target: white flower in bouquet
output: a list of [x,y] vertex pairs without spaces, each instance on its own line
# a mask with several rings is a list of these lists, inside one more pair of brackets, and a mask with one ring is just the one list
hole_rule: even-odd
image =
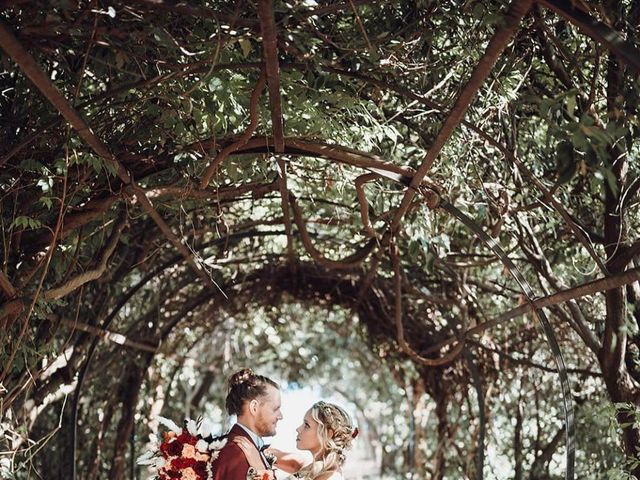
[[172,431],[178,435],[182,433],[182,428],[179,427],[176,423],[171,420],[161,416],[157,417],[159,423],[163,425],[167,428]]
[[195,447],[198,451],[202,453],[206,453],[208,450],[209,445],[208,444],[204,439],[199,439],[195,446]]
[[188,419],[186,423],[186,426],[187,430],[191,435],[196,436],[198,435],[198,427],[196,421],[189,419]]
[[205,438],[213,434],[215,426],[213,422],[206,418],[202,420],[200,427],[200,435],[204,438]]
[[154,465],[156,462],[155,455],[153,451],[148,451],[143,454],[137,458],[136,463],[139,465]]
[[[167,418],[158,416],[158,422],[169,430],[155,436],[155,445],[150,452],[147,452],[139,457],[137,463],[155,470],[154,480],[167,479],[198,480],[209,480],[213,478],[211,462],[217,458],[220,450],[226,443],[226,438],[208,443],[207,439],[212,439],[211,433],[214,427],[210,422],[199,420],[185,419],[183,429]],[[207,434],[206,438],[203,434]]]
[[226,444],[228,439],[224,438],[223,439],[211,442],[208,447],[212,450],[219,450],[223,448]]

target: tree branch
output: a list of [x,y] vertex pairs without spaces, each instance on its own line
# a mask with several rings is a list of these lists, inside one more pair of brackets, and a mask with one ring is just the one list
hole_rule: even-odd
[[[610,276],[589,282],[580,285],[551,295],[534,300],[531,304],[527,303],[519,306],[506,312],[491,320],[485,322],[464,332],[463,336],[468,337],[471,335],[476,335],[488,329],[503,323],[508,320],[513,319],[536,309],[543,308],[562,303],[582,297],[614,289],[640,280],[640,267],[626,271],[620,274]],[[427,349],[426,353],[436,351],[447,345],[454,343],[458,339],[452,337],[433,346]]]
[[100,278],[106,269],[108,261],[115,249],[119,241],[120,236],[126,224],[126,216],[123,214],[121,219],[111,232],[110,238],[106,246],[102,252],[98,263],[95,268],[86,271],[72,278],[64,284],[56,288],[44,292],[43,297],[46,301],[52,301],[63,297],[83,285],[89,282]]
[[332,260],[325,257],[316,249],[312,243],[303,218],[301,211],[293,194],[289,196],[294,220],[298,228],[303,245],[311,257],[321,265],[333,269],[353,269],[359,267],[362,262],[368,257],[376,244],[375,239],[371,239],[367,244],[358,251],[351,255],[341,260]]
[[380,174],[371,173],[369,174],[365,174],[357,177],[355,181],[355,186],[360,207],[360,212],[364,230],[367,235],[373,238],[377,236],[375,231],[372,226],[369,217],[369,204],[366,198],[366,195],[363,187],[364,183],[380,178]]
[[390,254],[394,269],[395,315],[394,314],[397,339],[398,344],[401,350],[417,363],[426,366],[440,366],[451,362],[457,358],[464,348],[465,344],[464,336],[458,342],[448,353],[437,359],[427,358],[414,351],[405,339],[403,323],[401,267],[396,245],[390,244]]
[[409,208],[422,181],[455,129],[460,123],[469,106],[488,76],[497,60],[515,33],[522,19],[529,10],[532,4],[532,0],[514,0],[505,16],[504,25],[499,28],[490,41],[484,54],[476,66],[470,78],[460,93],[454,105],[437,135],[433,144],[413,177],[410,187],[406,192],[390,226],[392,232],[398,231],[402,218]]
[[247,128],[237,141],[229,145],[219,152],[212,161],[206,168],[200,183],[200,188],[206,188],[219,165],[232,153],[244,146],[250,139],[257,127],[258,121],[258,104],[259,98],[266,83],[266,75],[265,70],[262,70],[256,85],[252,93],[250,101],[250,122]]
[[280,80],[276,28],[275,24],[272,0],[258,0],[258,13],[260,21],[260,28],[262,36],[263,52],[265,63],[266,78],[269,94],[273,135],[276,153],[282,153],[284,150],[284,133],[281,98],[280,87]]

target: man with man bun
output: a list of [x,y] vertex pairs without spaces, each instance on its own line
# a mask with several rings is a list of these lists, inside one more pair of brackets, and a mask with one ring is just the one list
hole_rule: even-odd
[[[231,376],[228,383],[228,393],[226,399],[226,410],[231,415],[237,415],[237,422],[231,429],[228,435],[228,441],[213,464],[213,474],[214,480],[246,480],[248,471],[250,466],[241,448],[232,440],[239,436],[247,438],[261,451],[265,445],[262,437],[275,435],[277,423],[283,418],[280,410],[281,406],[281,398],[278,384],[265,376],[255,374],[251,369],[242,369]],[[266,469],[271,468],[263,454],[260,454]]]

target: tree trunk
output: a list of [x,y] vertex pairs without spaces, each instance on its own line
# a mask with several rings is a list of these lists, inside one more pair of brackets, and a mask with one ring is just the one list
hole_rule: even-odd
[[[606,323],[599,360],[608,392],[612,402],[627,402],[639,407],[639,385],[635,383],[626,367],[627,346],[628,340],[625,313],[625,296],[623,287],[605,292],[606,308]],[[622,227],[624,210],[620,202],[620,194],[626,185],[627,167],[627,152],[623,150],[624,143],[618,143],[610,146],[608,150],[610,161],[605,167],[611,169],[615,182],[604,180],[603,185],[605,197],[604,222],[604,243],[608,266],[612,275],[625,270],[627,265],[615,261],[624,249],[626,240]],[[606,78],[607,108],[610,122],[626,123],[624,115],[625,110],[623,94],[624,68],[613,54],[609,54]],[[622,428],[625,451],[629,458],[634,458],[640,448],[640,432],[633,418],[633,412],[619,411],[617,417]],[[614,23],[614,28],[620,30],[625,27],[621,16],[623,11],[620,0],[608,0],[606,4],[607,11]],[[630,472],[640,478],[640,465]]]
[[437,433],[438,443],[434,459],[434,471],[433,480],[443,480],[446,466],[446,460],[445,453],[448,440],[448,418],[447,413],[448,401],[445,391],[441,390],[435,395],[436,407],[435,411],[438,420]]
[[514,434],[514,469],[515,471],[514,480],[523,480],[523,464],[524,460],[522,436],[523,418],[521,399],[519,396],[516,412],[516,422]]
[[104,416],[100,425],[100,429],[97,434],[91,449],[87,464],[88,474],[84,477],[88,480],[92,479],[99,478],[100,465],[102,456],[105,435],[111,423],[115,408],[115,402],[109,402],[104,409]]
[[425,407],[425,391],[423,379],[419,378],[413,384],[413,402],[414,430],[413,445],[414,443],[412,465],[413,463],[413,474],[412,478],[425,478],[426,474],[426,458],[424,458],[423,450],[421,447],[424,437],[424,426],[425,421],[428,416],[428,411]]
[[108,478],[112,480],[124,480],[125,476],[126,460],[126,453],[129,446],[129,439],[133,430],[136,409],[139,393],[143,381],[146,368],[152,356],[148,355],[142,365],[131,362],[125,372],[121,383],[120,396],[122,405],[121,416],[117,429],[115,441],[112,465],[109,473]]

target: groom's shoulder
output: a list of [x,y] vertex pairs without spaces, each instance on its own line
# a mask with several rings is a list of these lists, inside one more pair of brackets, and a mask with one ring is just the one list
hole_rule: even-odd
[[226,443],[220,451],[219,458],[222,456],[226,457],[227,456],[237,454],[241,454],[243,458],[244,456],[241,449],[233,440],[235,437],[244,435],[241,430],[240,432],[238,428],[239,427],[235,426],[225,435],[226,439]]
[[219,453],[217,458],[213,463],[213,478],[216,480],[244,480],[249,466],[243,453],[239,446],[231,440],[236,436],[231,432],[228,433],[226,443]]
[[227,441],[226,446],[234,445],[237,446],[232,440],[236,437],[239,436],[247,436],[244,430],[236,424],[229,431],[226,435]]

